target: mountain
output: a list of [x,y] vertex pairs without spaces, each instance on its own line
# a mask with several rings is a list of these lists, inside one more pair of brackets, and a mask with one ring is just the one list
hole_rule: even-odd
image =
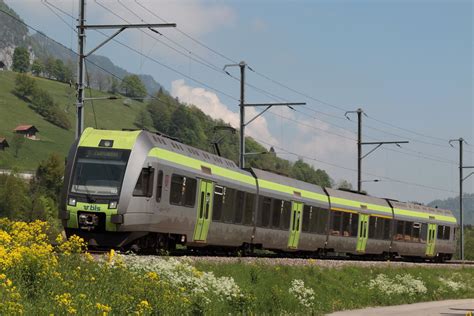
[[[464,217],[463,220],[465,225],[474,225],[474,194],[473,193],[469,194],[463,194],[463,213]],[[436,207],[443,209],[452,210],[459,222],[459,195],[458,197],[445,199],[446,200],[435,200],[427,204],[429,205],[427,206]]]
[[[2,15],[0,19],[0,61],[4,62],[8,69],[11,69],[12,64],[13,53],[16,46],[30,47],[30,42],[28,34],[28,28],[21,23],[5,15],[5,16]],[[20,17],[1,0],[0,1],[0,10],[5,11],[19,19]]]
[[[71,50],[55,42],[48,39],[44,34],[40,33],[29,34],[26,26],[6,15],[1,14],[0,23],[0,60],[6,64],[7,69],[11,69],[14,48],[20,46],[27,47],[30,51],[31,59],[37,58],[44,60],[49,57],[62,60],[66,64],[71,65],[74,72],[76,72],[77,55]],[[108,57],[97,55],[93,55],[89,57],[88,70],[90,81],[90,85],[94,88],[102,90],[107,90],[111,83],[111,74],[121,78],[132,74],[124,69],[115,65]],[[147,88],[148,94],[154,94],[159,91],[161,86],[151,75],[141,74],[137,74]],[[19,19],[21,18],[1,0],[0,1],[0,9],[7,12]],[[100,65],[103,70],[93,65]]]

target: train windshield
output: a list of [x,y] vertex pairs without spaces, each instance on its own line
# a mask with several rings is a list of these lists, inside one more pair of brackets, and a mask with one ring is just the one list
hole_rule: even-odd
[[119,195],[123,180],[124,175],[130,152],[129,150],[124,150],[97,148],[79,147],[78,149],[71,189],[71,192],[90,195],[101,195],[114,196]]

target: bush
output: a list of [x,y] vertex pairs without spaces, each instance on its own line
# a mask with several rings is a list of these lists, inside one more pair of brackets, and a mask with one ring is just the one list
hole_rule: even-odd
[[13,92],[18,96],[24,98],[31,96],[37,88],[35,79],[23,73],[21,73],[16,76],[15,81],[15,87]]
[[68,130],[71,128],[71,124],[67,116],[64,112],[60,110],[59,106],[48,92],[42,89],[36,89],[32,96],[32,101],[33,108],[36,112],[42,116],[48,121],[53,124],[64,129]]

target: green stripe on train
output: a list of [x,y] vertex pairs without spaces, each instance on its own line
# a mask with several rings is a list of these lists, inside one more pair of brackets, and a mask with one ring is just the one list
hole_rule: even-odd
[[102,130],[98,130],[91,128],[86,128],[82,134],[79,142],[79,146],[84,147],[98,147],[101,140],[113,140],[113,149],[132,149],[135,143],[137,138],[141,131],[118,131]]
[[[203,166],[211,169],[213,174],[232,180],[238,181],[246,184],[255,185],[255,179],[251,176],[246,175],[241,173],[218,166],[193,158],[160,148],[153,148],[148,155],[156,158],[165,160],[197,170],[201,170],[202,165]],[[295,191],[300,192],[302,197],[319,201],[328,202],[327,196],[309,191],[303,190],[264,180],[259,180],[259,187],[293,195]]]
[[[238,181],[246,184],[255,185],[255,180],[253,177],[190,157],[161,148],[156,147],[150,150],[148,156],[168,161],[200,171],[202,166],[211,168],[213,174],[232,180]],[[281,184],[259,179],[259,187],[293,195],[295,191],[300,192],[301,197],[318,201],[328,202],[327,196],[321,194],[292,187]],[[386,213],[392,215],[392,209],[389,207],[357,201],[354,201],[336,197],[331,197],[331,202],[337,204],[358,208],[361,208],[361,204],[367,206],[367,209]],[[430,219],[430,216],[436,220],[456,223],[456,219],[452,216],[440,215],[435,215],[427,213],[405,210],[395,209],[395,214],[400,215]]]

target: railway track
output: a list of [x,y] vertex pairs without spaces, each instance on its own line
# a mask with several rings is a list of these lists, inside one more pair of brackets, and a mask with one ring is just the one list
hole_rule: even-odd
[[[349,258],[301,258],[265,255],[240,257],[238,256],[212,255],[197,255],[187,252],[175,253],[163,255],[138,255],[130,253],[123,253],[119,251],[117,253],[126,256],[137,256],[141,258],[145,261],[150,261],[174,258],[178,260],[187,260],[195,263],[202,262],[220,264],[229,264],[236,263],[264,265],[302,266],[312,266],[332,268],[339,268],[351,266],[378,267],[446,267],[458,268],[469,267],[474,268],[474,261],[467,261],[453,260],[440,263],[430,262],[419,262],[405,261],[401,259],[391,260],[356,260]],[[100,256],[108,253],[111,250],[103,249],[95,249],[87,251],[95,256]]]

